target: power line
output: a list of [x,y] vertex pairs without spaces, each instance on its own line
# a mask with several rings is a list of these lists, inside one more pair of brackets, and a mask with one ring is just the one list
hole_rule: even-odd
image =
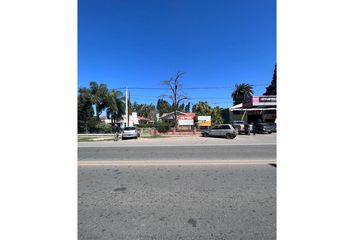
[[[188,89],[191,90],[195,90],[212,89],[233,89],[236,87],[234,86],[208,86],[206,87],[184,87],[180,88],[186,90]],[[129,87],[129,89],[144,90],[169,90],[169,88],[165,87]],[[253,86],[267,86],[270,84],[250,84]],[[120,88],[115,88],[112,90],[125,89],[125,87],[124,87],[118,87]]]
[[[144,95],[139,95],[131,94],[130,96],[133,98],[144,98],[159,99],[163,98],[162,96],[158,96]],[[209,99],[231,99],[231,96],[230,98],[222,97],[206,97],[201,96],[197,97],[191,97],[185,100],[191,100],[206,99],[206,98]]]

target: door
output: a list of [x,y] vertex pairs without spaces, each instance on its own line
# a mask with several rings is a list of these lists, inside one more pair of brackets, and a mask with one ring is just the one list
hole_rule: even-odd
[[218,135],[219,136],[226,136],[226,134],[230,131],[230,127],[227,125],[222,125],[220,128]]
[[219,131],[219,126],[216,126],[212,127],[210,132],[209,135],[213,136],[217,136]]

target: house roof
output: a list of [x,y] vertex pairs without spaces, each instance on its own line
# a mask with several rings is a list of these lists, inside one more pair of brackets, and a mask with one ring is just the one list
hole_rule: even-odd
[[152,121],[152,120],[141,116],[137,116],[138,120],[141,121],[139,120],[148,121]]
[[[179,111],[176,111],[177,115],[177,116],[181,116],[181,115],[183,116],[190,117],[194,118],[195,117],[195,113],[187,113]],[[161,119],[165,119],[165,120],[169,119],[173,119],[174,113],[175,112],[171,112],[169,113],[165,113],[159,118]]]

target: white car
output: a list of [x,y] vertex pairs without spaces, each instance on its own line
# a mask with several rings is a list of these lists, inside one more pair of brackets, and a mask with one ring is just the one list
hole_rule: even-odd
[[224,137],[228,139],[232,139],[236,137],[238,132],[234,128],[231,124],[221,124],[219,125],[213,126],[213,127],[209,129],[204,131],[201,133],[203,137],[209,137],[207,136],[216,137]]
[[123,140],[127,138],[138,138],[140,135],[139,130],[135,127],[125,127],[122,131],[122,140]]

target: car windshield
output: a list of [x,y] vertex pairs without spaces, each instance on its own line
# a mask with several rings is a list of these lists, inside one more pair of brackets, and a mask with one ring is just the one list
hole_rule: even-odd
[[134,127],[125,127],[124,130],[136,130],[136,128]]

